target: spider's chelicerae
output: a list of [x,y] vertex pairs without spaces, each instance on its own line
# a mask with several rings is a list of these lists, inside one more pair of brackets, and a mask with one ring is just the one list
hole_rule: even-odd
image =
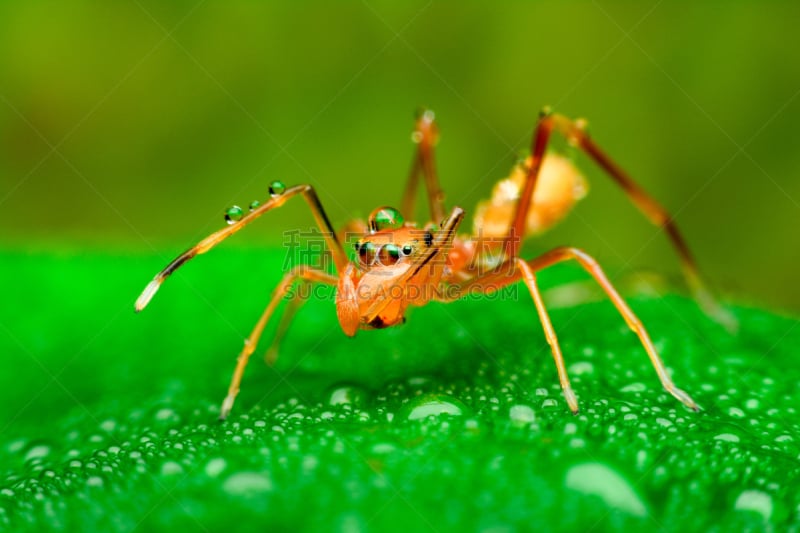
[[[288,290],[298,281],[336,286],[336,311],[342,331],[352,337],[360,329],[386,328],[402,323],[409,306],[420,306],[432,301],[453,301],[465,294],[490,293],[522,280],[530,292],[555,361],[563,393],[571,412],[578,413],[578,402],[570,384],[561,350],[537,283],[536,272],[562,261],[575,260],[594,278],[641,341],[664,388],[686,406],[697,411],[698,406],[688,394],[674,385],[643,325],[613,287],[596,261],[584,251],[571,247],[559,247],[533,259],[520,258],[518,254],[522,240],[545,231],[561,219],[586,192],[585,179],[568,159],[545,151],[553,131],[561,133],[569,143],[581,149],[619,185],[639,210],[654,224],[664,228],[680,260],[685,277],[697,301],[708,314],[728,327],[735,327],[734,318],[722,308],[706,288],[688,248],[669,214],[594,143],[585,130],[585,122],[545,111],[541,115],[533,136],[530,156],[515,166],[510,176],[496,184],[491,198],[477,206],[472,236],[457,233],[466,212],[458,206],[447,211],[435,168],[434,149],[439,137],[432,111],[419,113],[412,137],[417,148],[400,210],[389,207],[375,209],[367,221],[354,221],[347,226],[360,234],[355,246],[357,262],[350,261],[312,186],[302,185],[286,188],[279,182],[272,183],[270,199],[177,257],[149,283],[134,305],[139,312],[147,305],[165,279],[188,260],[207,251],[269,211],[300,195],[307,203],[327,243],[337,274],[307,265],[295,265],[284,275],[240,354],[219,418],[226,419],[238,394],[244,369],[277,305],[288,294],[297,299],[299,293]],[[412,215],[420,177],[424,178],[432,221],[423,227],[404,220],[401,214]],[[284,333],[292,314],[287,312],[267,356],[268,363],[275,360],[277,339]]]

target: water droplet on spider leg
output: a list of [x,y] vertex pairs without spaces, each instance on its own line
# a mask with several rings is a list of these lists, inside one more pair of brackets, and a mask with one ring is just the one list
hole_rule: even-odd
[[244,213],[241,207],[234,205],[226,210],[225,219],[228,224],[233,224],[237,222],[242,219]]
[[280,180],[275,180],[270,184],[269,189],[269,193],[271,197],[279,196],[284,193],[286,188],[283,182],[279,181]]
[[258,200],[253,200],[249,205],[249,211],[252,212],[258,208],[261,204]]

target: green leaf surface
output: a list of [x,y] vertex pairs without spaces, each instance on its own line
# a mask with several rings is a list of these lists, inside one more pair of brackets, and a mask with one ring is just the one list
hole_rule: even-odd
[[[135,316],[132,302],[166,257],[95,254],[0,254],[5,303],[0,309],[0,348],[3,352],[0,424],[0,526],[15,530],[286,530],[290,529],[455,531],[600,530],[635,528],[727,531],[744,528],[797,528],[800,523],[798,416],[797,321],[753,308],[734,308],[742,329],[733,337],[705,317],[692,301],[676,294],[627,297],[649,331],[676,381],[703,406],[700,414],[689,411],[662,390],[641,345],[607,300],[553,307],[552,316],[582,410],[574,417],[562,399],[552,359],[525,286],[502,296],[415,308],[404,326],[346,338],[338,328],[332,300],[310,301],[298,314],[272,369],[253,356],[231,417],[223,424],[215,420],[240,346],[282,273],[282,252],[229,249],[205,256],[171,278],[147,310]],[[543,274],[545,288],[581,286],[586,276],[567,267]],[[267,329],[264,350],[274,329]]]

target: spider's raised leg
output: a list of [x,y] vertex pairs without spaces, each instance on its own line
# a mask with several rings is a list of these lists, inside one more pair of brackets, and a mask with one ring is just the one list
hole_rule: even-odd
[[571,387],[557,338],[542,300],[535,278],[535,272],[565,260],[574,259],[591,275],[609,297],[628,325],[639,337],[664,388],[685,405],[694,410],[698,410],[698,406],[687,393],[675,386],[643,325],[613,287],[595,260],[583,251],[575,248],[565,247],[555,249],[535,259],[528,261],[516,258],[507,261],[489,273],[474,278],[457,287],[453,294],[473,294],[477,292],[492,292],[521,279],[525,282],[536,305],[547,340],[552,350],[565,398],[573,413],[578,411],[577,401]]
[[[273,292],[270,301],[256,324],[250,335],[244,342],[244,347],[239,355],[226,398],[223,402],[220,413],[220,419],[224,420],[229,414],[239,390],[243,373],[251,355],[255,349],[266,325],[279,303],[287,294],[292,285],[296,281],[325,283],[333,286],[337,285],[337,278],[322,271],[312,269],[304,265],[292,268],[293,269],[285,275]],[[292,299],[296,299],[298,295],[291,295]]]
[[158,290],[165,279],[186,262],[196,256],[206,252],[265,213],[284,204],[288,200],[295,196],[300,195],[306,200],[321,231],[334,261],[337,271],[342,271],[348,262],[347,257],[315,192],[311,185],[299,185],[288,189],[283,194],[273,197],[237,222],[213,233],[180,255],[171,262],[148,284],[135,303],[135,308],[137,312],[144,309]]
[[424,176],[429,202],[431,221],[438,223],[442,222],[445,216],[444,194],[439,184],[436,170],[434,148],[438,140],[438,128],[435,122],[434,113],[430,110],[423,110],[418,116],[412,138],[417,146],[409,177],[401,204],[401,212],[409,219],[414,219],[414,209],[420,173]]
[[521,238],[524,234],[527,214],[531,206],[532,196],[551,134],[554,130],[559,132],[571,143],[579,147],[593,159],[624,191],[631,201],[654,225],[664,228],[673,247],[678,255],[684,275],[695,299],[706,313],[731,331],[737,330],[737,322],[734,316],[722,307],[707,287],[701,275],[691,252],[669,213],[653,198],[647,193],[591,139],[581,121],[574,121],[562,115],[544,112],[538,123],[532,142],[531,153],[531,161],[509,233],[506,242],[507,257],[512,258],[517,257]]

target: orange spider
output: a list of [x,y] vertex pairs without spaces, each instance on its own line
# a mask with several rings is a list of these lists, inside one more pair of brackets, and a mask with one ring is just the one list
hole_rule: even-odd
[[[203,239],[175,259],[150,282],[134,304],[137,312],[146,306],[167,277],[189,259],[206,252],[253,221],[297,195],[306,200],[331,254],[338,276],[307,265],[295,265],[284,275],[239,355],[227,395],[221,406],[220,419],[225,419],[231,411],[246,366],[271,315],[296,281],[302,280],[335,286],[337,318],[345,335],[354,336],[359,329],[385,328],[402,323],[409,306],[420,306],[432,301],[453,301],[466,294],[491,293],[521,279],[529,289],[553,355],[565,399],[572,413],[578,413],[578,401],[572,389],[559,344],[537,285],[536,272],[561,261],[575,260],[594,278],[641,341],[664,388],[687,407],[698,411],[698,406],[688,394],[674,385],[642,324],[613,287],[595,260],[581,249],[561,246],[531,260],[517,256],[523,238],[541,233],[563,218],[587,190],[584,178],[568,159],[545,151],[554,130],[588,154],[625,192],[635,205],[656,226],[664,227],[679,257],[685,277],[697,301],[710,316],[733,328],[735,319],[721,307],[706,288],[687,246],[666,210],[649,196],[589,138],[583,122],[544,110],[533,135],[531,155],[495,186],[491,200],[479,203],[474,222],[474,235],[457,235],[465,213],[459,206],[446,211],[435,167],[434,149],[439,137],[432,111],[425,111],[418,116],[412,138],[418,146],[400,211],[384,206],[373,211],[367,222],[352,223],[360,237],[355,246],[358,263],[350,262],[311,184],[284,188],[280,182],[272,183],[270,199],[237,221]],[[401,213],[412,214],[420,175],[425,179],[432,222],[421,228],[403,220]],[[269,364],[276,359],[275,341],[266,356]],[[281,324],[276,337],[280,338],[287,327]],[[289,322],[291,311],[282,322]]]

